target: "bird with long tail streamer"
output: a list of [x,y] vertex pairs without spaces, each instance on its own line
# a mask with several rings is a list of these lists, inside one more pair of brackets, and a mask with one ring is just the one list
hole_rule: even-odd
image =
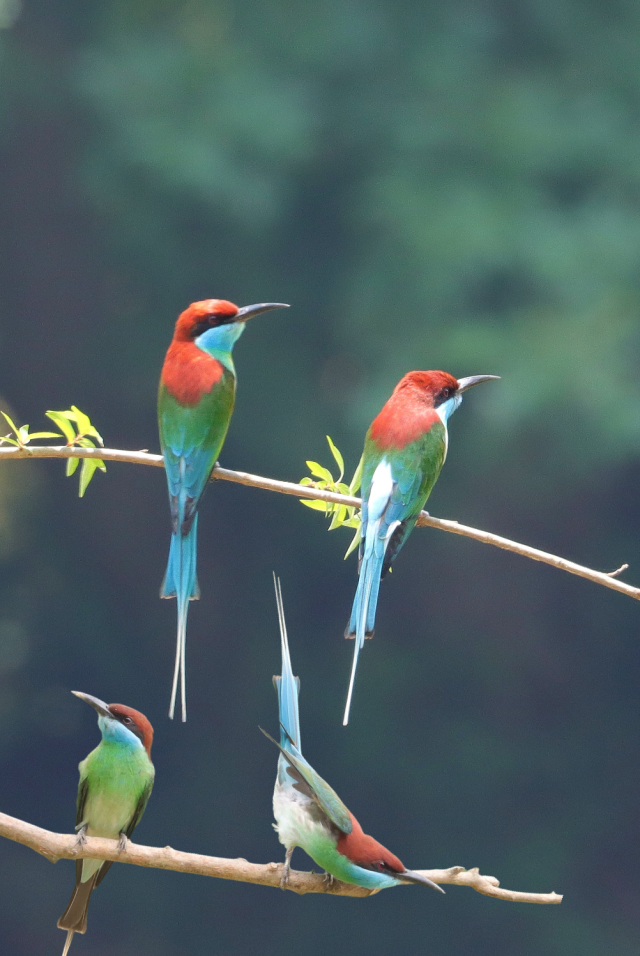
[[291,857],[295,847],[299,846],[332,878],[376,890],[407,883],[419,883],[443,892],[439,886],[421,874],[406,869],[400,860],[372,837],[364,833],[359,823],[334,791],[315,771],[302,755],[298,704],[299,680],[293,676],[280,585],[274,575],[281,639],[282,664],[281,675],[272,678],[278,694],[280,727],[280,745],[263,731],[280,750],[273,800],[273,808],[279,840],[287,848],[281,882],[283,889],[288,884]]
[[226,300],[210,299],[193,303],[180,315],[163,365],[158,394],[158,418],[161,447],[164,458],[170,500],[172,535],[168,563],[160,594],[164,598],[177,597],[177,630],[176,653],[169,716],[173,719],[179,679],[181,691],[182,720],[186,721],[186,685],[185,662],[186,632],[189,601],[199,597],[196,569],[198,506],[225,439],[234,407],[236,382],[232,351],[248,320],[263,313],[288,306],[282,303],[262,303],[241,308]]
[[446,458],[448,443],[448,419],[461,403],[464,392],[481,383],[500,378],[494,375],[478,375],[457,379],[444,371],[413,371],[406,374],[396,386],[391,396],[371,425],[365,437],[362,474],[362,519],[359,552],[359,579],[350,619],[344,637],[355,637],[354,655],[343,721],[344,726],[348,724],[358,660],[365,638],[373,636],[380,581],[390,569],[395,558],[411,532],[437,480]]
[[[77,800],[76,828],[78,845],[82,846],[87,835],[119,840],[121,849],[125,849],[127,840],[142,817],[152,789],[155,771],[150,756],[154,730],[146,717],[135,709],[119,704],[107,704],[91,695],[73,691],[75,695],[89,704],[97,711],[102,741],[79,765],[80,777]],[[88,906],[92,892],[103,880],[113,862],[87,858],[76,861],[76,882],[69,904],[56,926],[68,932],[62,956],[67,956],[74,933],[86,933]]]

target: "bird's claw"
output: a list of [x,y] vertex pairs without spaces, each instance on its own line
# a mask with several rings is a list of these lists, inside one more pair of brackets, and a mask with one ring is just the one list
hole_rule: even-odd
[[280,881],[280,888],[284,890],[288,887],[289,883],[290,869],[289,865],[286,863],[282,865],[282,871]]
[[84,824],[77,828],[77,836],[74,845],[74,851],[76,852],[79,850],[83,849],[86,843],[86,832],[87,826]]
[[323,878],[323,881],[327,889],[331,889],[336,881],[334,876],[330,873],[325,871]]
[[118,846],[117,850],[118,854],[126,851],[127,845],[129,841],[126,833],[121,832],[118,842]]

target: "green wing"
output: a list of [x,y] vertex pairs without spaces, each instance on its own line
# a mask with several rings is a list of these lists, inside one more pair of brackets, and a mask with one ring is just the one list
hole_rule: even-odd
[[349,811],[336,793],[316,772],[299,752],[294,753],[281,747],[270,735],[260,728],[265,735],[276,745],[285,759],[289,764],[288,772],[290,776],[304,787],[304,791],[311,797],[337,828],[347,835],[352,832],[352,823]]

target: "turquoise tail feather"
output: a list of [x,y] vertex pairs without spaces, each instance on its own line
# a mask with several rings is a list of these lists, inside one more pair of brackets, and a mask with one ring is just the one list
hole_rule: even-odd
[[281,747],[288,752],[293,752],[292,747],[299,752],[301,748],[298,699],[300,686],[299,678],[293,676],[290,657],[280,582],[274,574],[274,580],[281,638],[282,666],[280,676],[274,676],[273,681],[278,693]]
[[160,594],[162,598],[177,597],[177,634],[175,663],[169,713],[169,717],[173,720],[177,693],[178,683],[180,681],[182,721],[186,721],[186,679],[185,664],[186,632],[189,601],[200,598],[196,572],[197,558],[197,531],[198,517],[196,513],[188,534],[184,535],[178,533],[172,535],[168,563]]
[[364,554],[360,569],[358,584],[346,636],[355,635],[354,655],[343,721],[345,727],[348,723],[359,656],[366,637],[373,636],[381,575],[389,537],[381,538],[378,533],[380,529],[380,520],[367,528]]

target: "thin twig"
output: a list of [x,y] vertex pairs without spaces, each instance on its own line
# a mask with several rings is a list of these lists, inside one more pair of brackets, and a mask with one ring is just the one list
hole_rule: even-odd
[[[213,877],[275,887],[280,887],[282,863],[254,864],[242,859],[226,859],[178,851],[169,847],[159,848],[139,845],[128,841],[125,851],[118,853],[118,841],[87,836],[84,846],[78,847],[76,835],[54,833],[0,812],[0,835],[29,847],[53,862],[62,859],[92,858]],[[500,888],[496,877],[480,875],[478,868],[468,870],[458,865],[451,868],[417,871],[437,883],[469,886],[481,894],[508,901],[558,905],[563,897],[553,892],[544,894],[518,892]],[[330,882],[321,874],[291,870],[289,888],[298,894],[315,893],[355,897],[365,897],[373,894],[370,890],[335,880]]]
[[[460,524],[456,521],[436,518],[423,511],[417,522],[418,526],[428,526],[475,539],[552,566],[604,586],[640,601],[640,588],[634,587],[615,578],[629,566],[624,564],[614,572],[597,571],[560,557],[491,533]],[[128,451],[100,448],[93,449],[63,446],[26,446],[22,447],[0,447],[0,459],[51,458],[93,458],[163,467],[163,456],[140,451]],[[211,479],[219,479],[308,499],[314,499],[351,506],[360,507],[361,499],[298,484],[225,469],[216,465]]]

